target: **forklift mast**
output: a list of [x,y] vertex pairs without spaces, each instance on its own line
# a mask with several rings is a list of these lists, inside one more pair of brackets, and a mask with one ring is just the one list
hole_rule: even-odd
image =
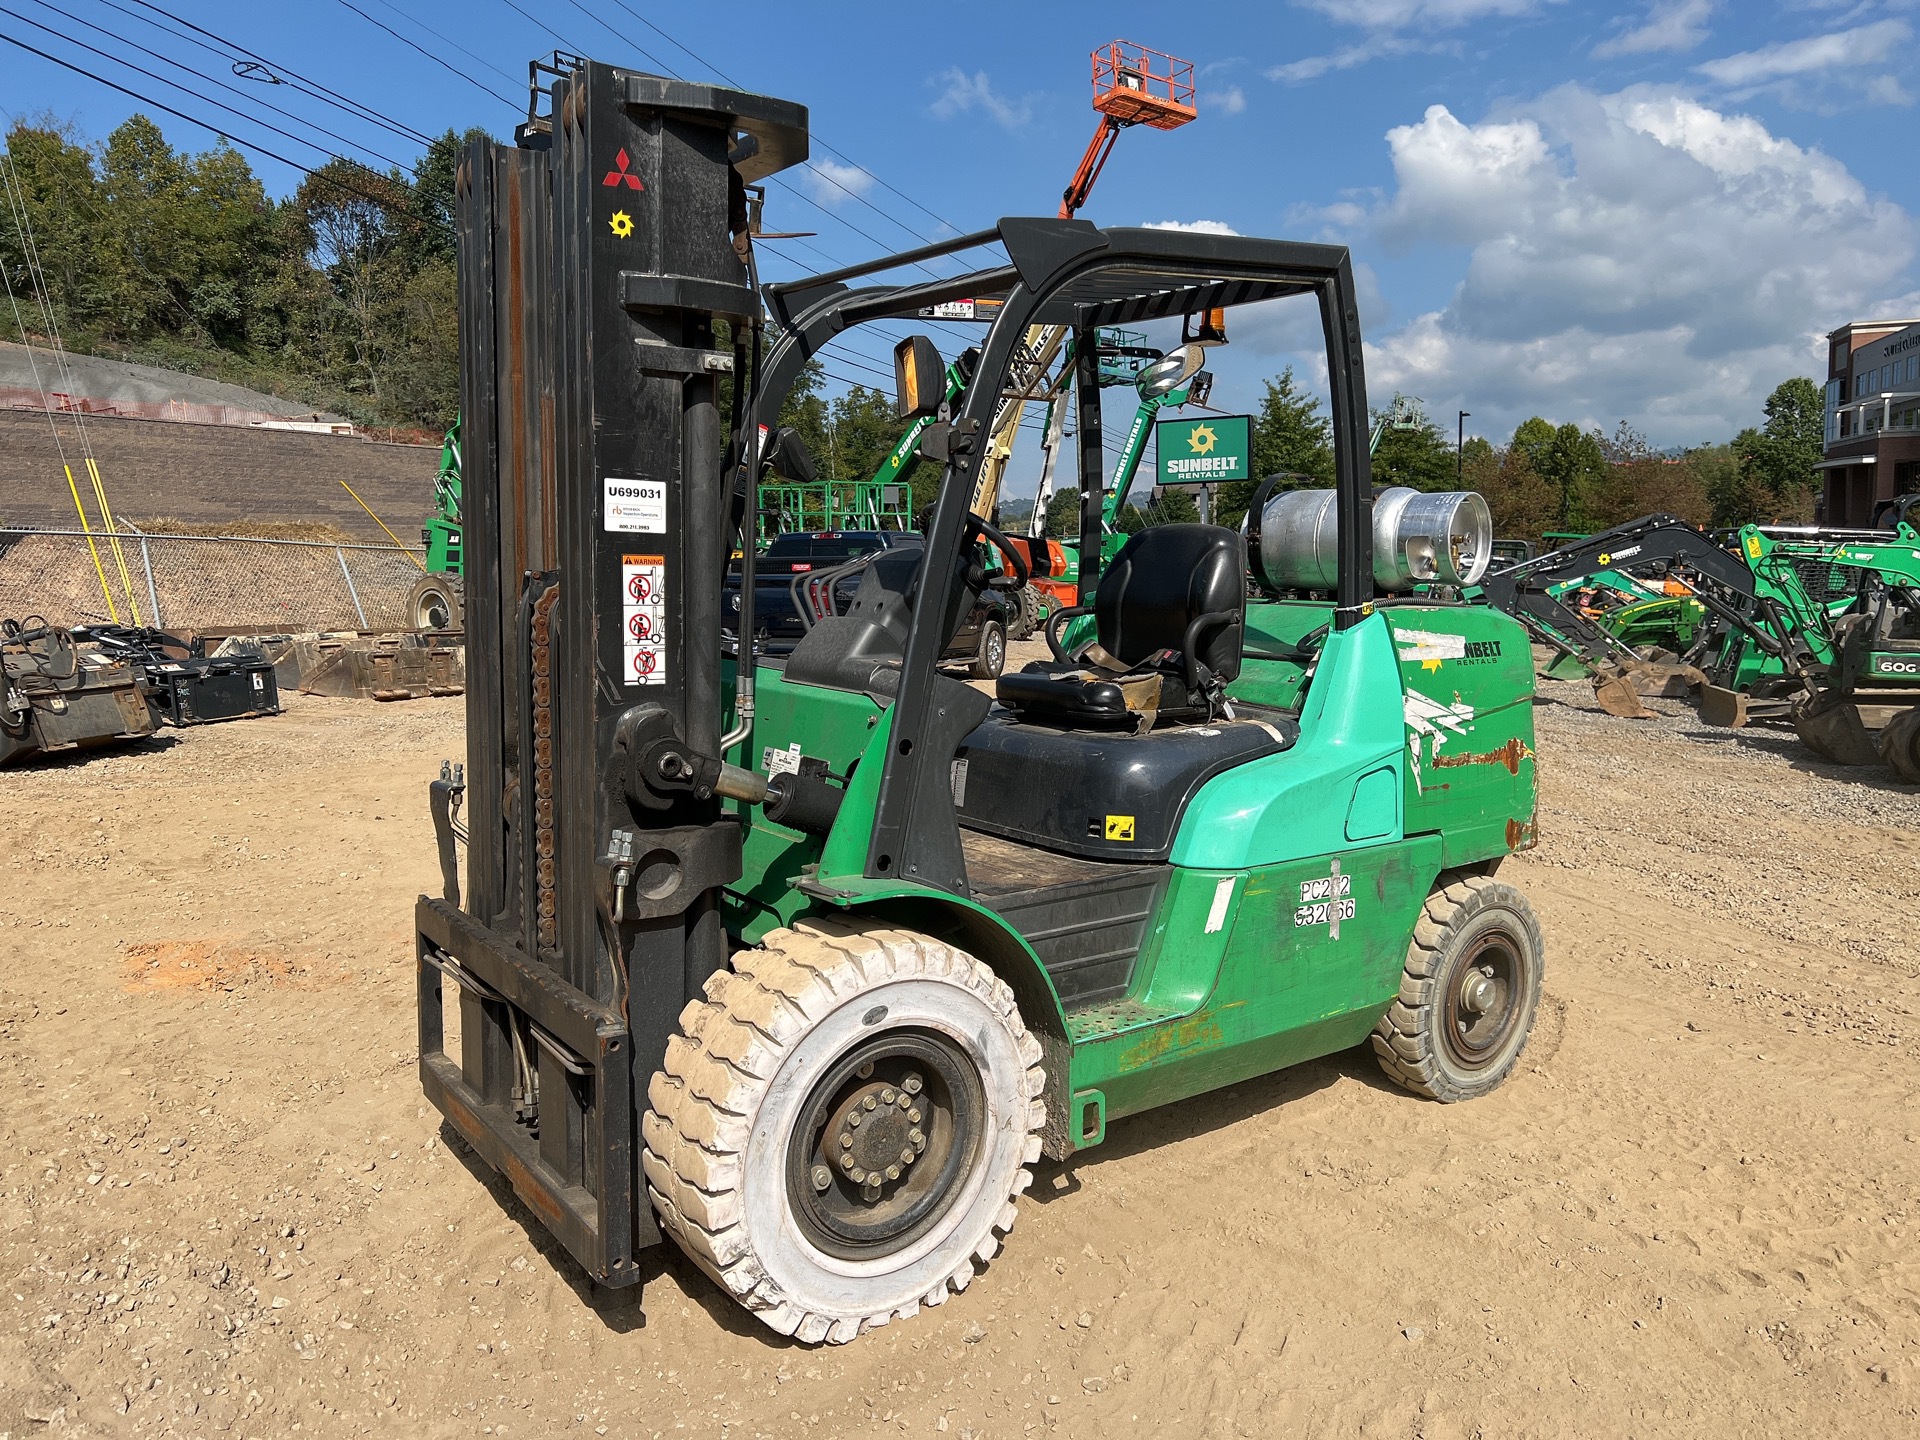
[[[448,893],[418,905],[422,1081],[427,1093],[602,1283],[633,1283],[635,1249],[658,1240],[652,1213],[634,1195],[635,1100],[660,1062],[676,1013],[727,957],[717,894],[740,875],[739,826],[722,822],[711,778],[687,760],[721,753],[720,595],[731,535],[719,383],[737,368],[759,308],[748,271],[744,187],[807,157],[807,110],[798,104],[579,61],[552,83],[552,113],[521,127],[518,148],[481,140],[469,146],[458,170],[468,677],[467,894],[462,908],[447,797],[434,806]],[[450,975],[460,986],[460,1055],[444,1055],[440,984]],[[716,324],[732,326],[732,347],[718,348]]]

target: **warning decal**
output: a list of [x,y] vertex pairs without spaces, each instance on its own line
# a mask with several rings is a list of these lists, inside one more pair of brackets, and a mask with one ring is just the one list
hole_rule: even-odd
[[664,657],[665,633],[664,557],[655,555],[622,555],[623,618],[623,673],[625,685],[663,685],[667,682]]

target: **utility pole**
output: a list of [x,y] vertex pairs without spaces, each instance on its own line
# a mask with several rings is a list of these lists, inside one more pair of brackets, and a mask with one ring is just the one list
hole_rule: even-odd
[[1470,413],[1463,410],[1458,412],[1457,425],[1456,463],[1457,469],[1457,488],[1464,488],[1464,464],[1463,457],[1464,435],[1464,419],[1470,417]]

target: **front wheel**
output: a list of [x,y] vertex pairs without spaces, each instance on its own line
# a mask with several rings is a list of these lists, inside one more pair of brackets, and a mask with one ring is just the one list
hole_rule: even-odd
[[1880,756],[1903,782],[1920,785],[1920,705],[1901,712],[1881,730],[1877,743]]
[[997,679],[1003,673],[1006,656],[1006,633],[999,622],[990,620],[983,623],[979,645],[975,656],[968,667],[970,678],[985,680]]
[[708,981],[705,998],[689,1003],[649,1089],[642,1162],[651,1198],[664,1229],[697,1264],[768,1327],[808,1343],[841,1343],[965,1288],[1015,1220],[1015,1198],[1028,1187],[1045,1119],[1040,1046],[1026,1030],[1009,987],[972,955],[913,932],[807,921],[794,930],[776,930]]
[[1429,895],[1408,947],[1400,993],[1376,1026],[1371,1043],[1386,1074],[1415,1093],[1447,1103],[1476,1098],[1495,1090],[1509,1075],[1528,1039],[1540,999],[1544,949],[1540,927],[1525,897],[1513,887],[1484,876],[1452,872]]

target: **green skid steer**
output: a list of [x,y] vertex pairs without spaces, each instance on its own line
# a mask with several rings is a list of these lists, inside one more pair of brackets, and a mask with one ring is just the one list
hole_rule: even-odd
[[[1487,607],[1415,592],[1411,538],[1375,537],[1362,348],[1350,259],[1344,247],[1029,218],[778,287],[757,284],[743,189],[806,158],[807,112],[797,104],[580,61],[551,83],[551,114],[536,115],[509,148],[484,140],[466,150],[459,174],[462,413],[466,417],[467,751],[431,788],[443,891],[416,905],[421,1085],[481,1163],[500,1173],[587,1276],[609,1286],[634,1285],[651,1246],[675,1242],[720,1288],[773,1330],[808,1343],[847,1341],[966,1288],[1001,1247],[1040,1159],[1062,1162],[1101,1144],[1114,1121],[1338,1051],[1370,1045],[1390,1077],[1418,1095],[1455,1102],[1488,1094],[1513,1072],[1536,1015],[1543,963],[1542,930],[1501,862],[1535,842],[1534,682],[1525,630]],[[993,697],[938,671],[948,637],[982,586],[1025,584],[1020,550],[969,508],[984,444],[1023,338],[1035,326],[1067,327],[1076,342],[1082,557],[1100,557],[1101,427],[1096,331],[1293,297],[1322,316],[1335,433],[1337,483],[1312,530],[1256,537],[1261,596],[1249,600],[1249,539],[1207,525],[1160,526],[1131,537],[1108,565],[1085,564],[1078,605],[1052,622],[1052,660],[1003,676]],[[919,451],[941,471],[925,543],[873,557],[846,609],[820,618],[786,657],[722,653],[721,594],[736,549],[751,607],[760,430],[816,353],[860,325],[913,320],[926,306],[992,296],[1003,302],[964,393],[949,397],[946,363],[924,335],[896,347],[896,391],[902,420],[925,420]],[[1084,618],[1092,636],[1069,648],[1062,618]],[[952,278],[929,279],[919,262],[954,257]],[[990,573],[975,554],[982,541],[1007,557]]]

